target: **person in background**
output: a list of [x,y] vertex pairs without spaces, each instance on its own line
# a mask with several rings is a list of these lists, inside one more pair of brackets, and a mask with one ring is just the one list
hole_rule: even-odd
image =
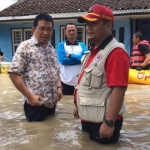
[[2,52],[0,48],[0,62],[3,61],[4,57],[5,57],[3,52]]
[[74,94],[74,102],[76,107],[73,113],[75,118],[81,117],[82,130],[88,132],[91,139],[101,144],[114,144],[118,142],[123,122],[123,115],[122,115],[125,111],[124,96],[128,85],[129,61],[129,57],[127,53],[123,44],[118,42],[112,35],[112,31],[114,20],[113,14],[111,10],[105,6],[96,4],[90,8],[89,12],[85,16],[81,16],[77,19],[79,23],[86,23],[86,31],[88,39],[92,41],[94,44],[90,52],[89,52],[84,55],[82,60],[83,68],[79,76]]
[[63,94],[66,95],[73,95],[74,91],[74,85],[75,85],[77,80],[77,76],[79,73],[81,69],[81,59],[84,53],[87,49],[84,43],[76,41],[77,31],[76,25],[73,23],[67,23],[65,26],[65,34],[67,38],[67,40],[58,44],[58,55],[60,66],[61,74],[60,72],[61,81],[63,89]]
[[53,20],[51,16],[45,13],[41,13],[35,17],[33,24],[33,36],[28,40],[21,43],[17,49],[8,72],[9,72],[9,76],[15,86],[23,95],[23,99],[24,109],[25,115],[28,121],[41,121],[45,120],[47,116],[55,114],[55,110],[57,103],[57,101],[61,100],[62,96],[62,90],[60,76],[59,77],[60,71],[59,66],[56,55],[56,51],[51,44],[48,43],[52,36],[53,29],[54,25]]
[[139,70],[137,71],[144,70],[149,70],[150,66],[149,64],[150,60],[150,46],[148,41],[144,40],[143,39],[142,33],[139,31],[135,33],[134,32],[133,39],[133,45],[134,43],[131,53],[131,68],[134,69]]

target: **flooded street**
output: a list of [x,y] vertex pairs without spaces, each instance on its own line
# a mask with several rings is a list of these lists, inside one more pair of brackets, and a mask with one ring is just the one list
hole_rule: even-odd
[[15,88],[9,79],[8,75],[0,74],[0,150],[101,150],[150,150],[150,85],[129,85],[126,95],[125,100],[126,98],[127,111],[124,115],[124,122],[123,127],[121,131],[121,137],[119,142],[115,145],[107,145],[103,146],[89,139],[88,134],[81,131],[80,120],[75,120],[72,114],[74,106],[72,96],[64,96],[62,100],[58,104],[55,116],[48,117],[46,121],[34,123],[36,122],[30,123],[26,121],[22,108],[22,104],[21,95]]

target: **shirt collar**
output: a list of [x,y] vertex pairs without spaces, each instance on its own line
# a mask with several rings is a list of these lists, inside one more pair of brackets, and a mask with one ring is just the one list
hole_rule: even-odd
[[[113,35],[111,35],[107,37],[96,49],[99,50],[103,50],[109,42],[113,39]],[[95,46],[94,42],[91,46],[92,51]]]
[[68,39],[66,41],[66,45],[78,45],[80,44],[76,41],[72,44]]
[[[41,45],[42,46],[38,41],[34,35],[31,37],[31,42],[32,40],[31,45]],[[52,49],[52,47],[48,42],[47,46],[51,47]]]
[[32,45],[35,45],[40,44],[34,35],[31,37],[31,39],[32,43],[31,41]]

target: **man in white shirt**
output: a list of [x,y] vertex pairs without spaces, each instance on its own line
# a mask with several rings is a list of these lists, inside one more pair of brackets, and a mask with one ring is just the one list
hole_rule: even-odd
[[67,23],[65,26],[65,33],[67,37],[67,40],[60,43],[59,42],[58,49],[58,55],[60,66],[61,73],[60,74],[63,90],[63,94],[66,95],[72,95],[74,91],[74,85],[76,84],[77,80],[77,76],[79,73],[81,69],[81,59],[84,53],[87,49],[84,43],[76,41],[77,32],[76,25],[73,23]]

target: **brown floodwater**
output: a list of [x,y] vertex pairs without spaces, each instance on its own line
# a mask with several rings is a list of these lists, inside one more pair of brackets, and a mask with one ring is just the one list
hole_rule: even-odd
[[46,121],[40,122],[36,122],[30,123],[26,121],[22,108],[21,94],[17,91],[11,82],[7,74],[0,74],[0,150],[101,150],[150,150],[150,85],[137,85],[133,84],[129,85],[126,95],[125,99],[127,107],[127,111],[124,115],[124,122],[123,127],[121,131],[121,135],[120,140],[117,145],[100,145],[95,142],[90,140],[87,133],[81,131],[80,120],[75,120],[72,114],[74,106],[72,96],[64,96],[62,100],[58,104],[55,116],[48,117]]

